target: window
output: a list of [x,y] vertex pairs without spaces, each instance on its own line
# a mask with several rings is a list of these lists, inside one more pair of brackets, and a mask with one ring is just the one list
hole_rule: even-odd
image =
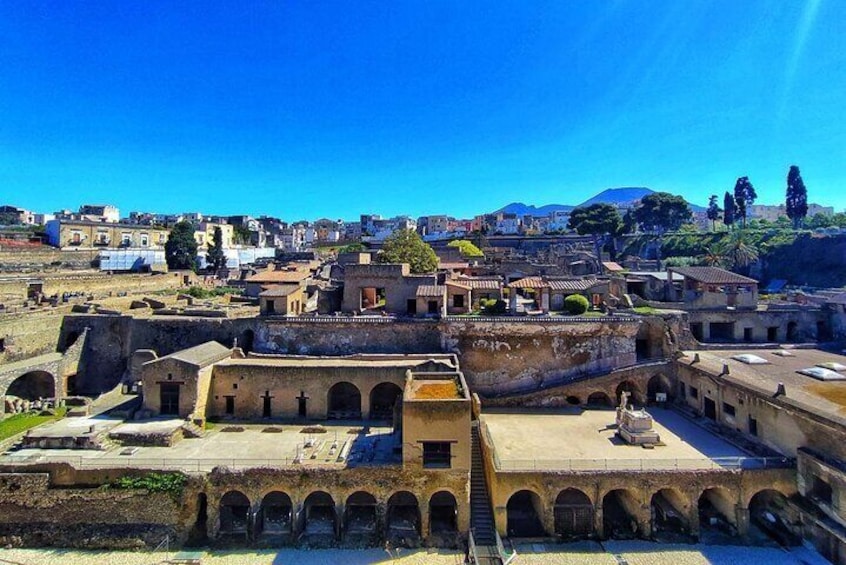
[[448,442],[423,442],[423,468],[451,468],[451,444]]
[[144,247],[148,246],[149,240],[149,236],[146,234],[142,234],[140,239],[140,243],[142,247]]
[[723,411],[726,415],[734,417],[736,413],[736,410],[734,406],[728,403],[724,402],[723,403]]
[[811,498],[825,504],[831,505],[833,497],[833,489],[827,482],[818,476],[814,476],[811,492]]
[[749,415],[748,420],[748,428],[749,434],[753,436],[757,436],[758,434],[757,420]]
[[698,398],[698,388],[694,387],[695,386],[689,386],[690,396],[695,399]]
[[463,308],[464,306],[464,295],[458,294],[453,296],[453,307],[456,308]]
[[131,245],[131,234],[127,232],[125,232],[121,234],[122,240],[122,245],[127,246]]

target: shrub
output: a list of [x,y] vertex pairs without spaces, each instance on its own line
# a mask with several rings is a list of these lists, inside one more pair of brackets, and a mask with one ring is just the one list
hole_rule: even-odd
[[586,312],[589,307],[589,302],[583,295],[570,295],[565,298],[564,303],[564,308],[567,313],[571,315],[580,315]]
[[480,299],[480,306],[484,314],[504,314],[506,311],[506,302],[500,299]]
[[150,492],[159,492],[166,493],[174,497],[178,497],[181,495],[187,479],[186,475],[179,473],[150,473],[141,477],[127,476],[121,477],[115,480],[110,486],[116,489],[144,489]]

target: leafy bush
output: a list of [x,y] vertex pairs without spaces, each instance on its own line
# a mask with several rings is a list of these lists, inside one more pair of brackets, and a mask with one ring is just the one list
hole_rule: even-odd
[[144,489],[150,492],[156,492],[167,493],[176,498],[181,495],[187,480],[186,476],[180,473],[150,473],[141,477],[131,476],[126,476],[116,479],[110,486],[116,489]]
[[458,248],[460,254],[464,257],[479,258],[484,257],[483,252],[474,244],[468,240],[454,240],[448,243],[448,247]]
[[492,299],[480,299],[480,306],[484,314],[505,314],[507,305],[504,300],[498,299]]
[[212,289],[208,289],[198,286],[192,286],[184,293],[198,299],[208,299],[213,297],[222,296],[229,294],[234,294],[238,295],[242,294],[242,290],[240,288],[224,286],[222,287],[216,287]]
[[567,313],[571,315],[580,315],[586,312],[590,305],[587,299],[581,295],[570,295],[565,298],[564,303],[564,308]]
[[663,265],[666,267],[680,267],[697,266],[702,265],[703,261],[697,257],[679,256],[667,258]]

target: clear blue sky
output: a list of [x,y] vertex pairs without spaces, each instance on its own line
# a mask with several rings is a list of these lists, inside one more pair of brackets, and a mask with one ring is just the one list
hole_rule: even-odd
[[253,2],[104,2],[15,0],[0,3],[0,200],[42,212],[89,203],[115,203],[124,214],[132,210],[270,214],[289,219],[325,217],[353,218],[362,212],[473,215],[513,202],[577,204],[608,186],[643,186],[678,193],[699,204],[732,188],[738,176],[749,175],[763,203],[782,202],[789,165],[799,164],[812,200],[846,208],[846,3],[841,0],[596,1]]

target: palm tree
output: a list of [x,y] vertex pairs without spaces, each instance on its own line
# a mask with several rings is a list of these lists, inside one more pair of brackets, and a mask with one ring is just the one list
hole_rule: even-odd
[[721,250],[722,255],[726,257],[732,270],[739,271],[747,271],[751,264],[755,263],[759,257],[758,250],[752,245],[745,241],[743,232],[738,232],[726,241]]
[[726,257],[718,247],[705,247],[704,250],[705,254],[703,259],[705,264],[710,267],[723,267],[726,261]]

